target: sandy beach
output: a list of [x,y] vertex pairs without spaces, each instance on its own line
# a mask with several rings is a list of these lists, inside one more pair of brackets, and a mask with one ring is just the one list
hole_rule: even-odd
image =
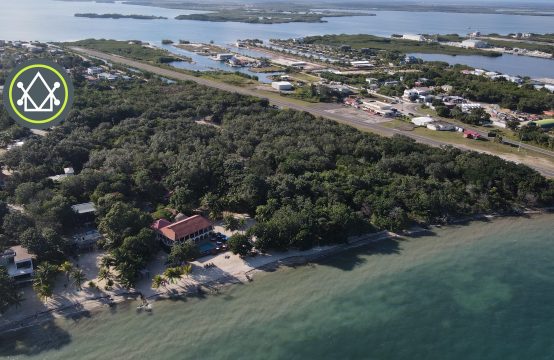
[[[192,272],[175,283],[156,289],[151,287],[153,277],[165,270],[166,253],[161,250],[147,268],[148,274],[138,281],[136,288],[130,290],[115,286],[110,290],[104,290],[104,282],[97,279],[100,259],[105,253],[99,251],[83,254],[73,264],[85,272],[87,279],[82,290],[77,291],[72,284],[67,284],[67,280],[62,274],[58,277],[55,287],[54,296],[46,301],[41,301],[36,295],[30,285],[22,288],[25,300],[19,308],[13,307],[0,316],[0,333],[32,326],[60,317],[70,317],[80,314],[89,314],[126,301],[135,301],[141,294],[151,302],[166,298],[218,291],[220,287],[232,284],[250,282],[255,272],[275,269],[283,265],[303,264],[316,259],[342,251],[398,236],[392,232],[383,231],[378,233],[364,235],[350,238],[348,243],[336,245],[316,247],[306,251],[292,250],[284,252],[273,252],[242,258],[229,252],[204,257],[192,262]],[[95,289],[88,288],[87,284],[91,279],[99,286]],[[206,269],[204,264],[214,264]]]

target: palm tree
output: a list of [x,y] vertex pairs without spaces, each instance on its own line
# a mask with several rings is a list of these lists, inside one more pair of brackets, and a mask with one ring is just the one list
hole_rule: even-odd
[[42,299],[44,301],[51,297],[53,293],[53,280],[58,270],[57,266],[45,262],[38,265],[35,271],[33,282],[33,288],[41,300]]
[[163,274],[168,281],[173,284],[174,283],[179,279],[180,279],[183,274],[183,271],[182,267],[173,267],[165,270],[164,274]]
[[53,289],[51,284],[44,284],[42,285],[37,287],[33,284],[33,289],[34,289],[41,300],[45,301],[53,296]]
[[73,281],[75,285],[76,289],[80,291],[82,289],[82,285],[86,279],[86,276],[83,270],[81,269],[75,269],[71,274]]
[[113,257],[109,255],[106,255],[100,259],[100,266],[106,268],[110,269],[109,268],[114,265],[114,259]]
[[59,268],[60,271],[65,273],[66,275],[66,286],[69,282],[71,273],[73,269],[73,265],[71,262],[67,261],[66,261],[60,265]]
[[17,308],[19,308],[24,300],[23,293],[18,291],[18,292],[15,293],[11,299],[11,304],[15,306]]
[[97,276],[98,280],[103,280],[107,281],[114,278],[109,268],[103,267],[101,267]]
[[164,286],[166,285],[166,281],[164,277],[161,275],[155,275],[152,282],[152,288],[157,289],[162,286]]
[[38,292],[47,287],[49,287],[51,293],[52,283],[58,270],[58,266],[45,262],[44,262],[36,267],[33,282],[33,288]]
[[183,274],[187,276],[191,274],[192,270],[192,264],[189,263],[182,266],[182,268]]

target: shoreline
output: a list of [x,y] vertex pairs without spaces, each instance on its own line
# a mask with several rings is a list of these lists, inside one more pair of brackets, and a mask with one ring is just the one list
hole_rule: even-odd
[[[152,302],[160,301],[190,296],[209,295],[218,292],[222,289],[237,284],[246,284],[253,281],[252,277],[257,273],[277,270],[282,267],[300,266],[350,250],[391,239],[416,236],[429,232],[436,228],[441,228],[476,221],[487,221],[502,218],[552,214],[554,207],[549,207],[535,210],[527,210],[520,213],[492,214],[478,214],[453,220],[445,224],[433,224],[426,227],[416,227],[398,234],[384,230],[379,232],[366,234],[354,237],[346,243],[319,247],[304,251],[298,251],[252,267],[245,271],[208,278],[203,281],[196,281],[190,278],[182,278],[176,285],[143,297]],[[60,318],[77,318],[84,315],[92,315],[111,307],[137,300],[141,296],[141,291],[121,289],[110,294],[106,294],[46,310],[19,320],[14,320],[0,326],[0,335],[33,327]]]
[[[245,284],[252,281],[251,276],[256,273],[271,270],[275,270],[283,266],[304,265],[312,261],[337,254],[344,251],[390,239],[400,237],[400,235],[386,231],[361,235],[346,243],[315,248],[301,252],[294,253],[289,256],[284,256],[251,268],[246,271],[232,274],[226,274],[203,281],[199,281],[195,284],[190,284],[191,279],[183,278],[177,284],[190,282],[179,288],[168,288],[143,297],[154,302],[181,297],[192,296],[217,292],[222,288],[236,284]],[[32,327],[60,318],[68,318],[86,314],[90,314],[120,304],[137,300],[142,293],[137,290],[123,290],[115,291],[111,294],[106,294],[50,309],[22,319],[12,321],[0,326],[0,334],[17,331]]]

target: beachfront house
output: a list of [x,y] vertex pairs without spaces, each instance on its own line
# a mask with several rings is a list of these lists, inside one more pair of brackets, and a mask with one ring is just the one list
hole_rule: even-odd
[[0,265],[6,267],[9,276],[19,283],[23,283],[32,281],[34,270],[33,259],[34,261],[35,256],[30,254],[26,249],[21,246],[13,246],[0,254]]
[[204,240],[208,240],[212,236],[214,228],[211,221],[200,215],[195,215],[172,223],[165,219],[160,219],[154,222],[151,227],[156,232],[158,240],[167,247],[171,247],[175,244],[191,239],[198,245]]

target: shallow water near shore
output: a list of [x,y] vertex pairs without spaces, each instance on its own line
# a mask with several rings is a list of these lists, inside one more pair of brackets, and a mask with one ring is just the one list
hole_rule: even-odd
[[390,240],[339,254],[310,265],[256,274],[252,284],[229,286],[212,296],[155,302],[153,313],[137,313],[133,302],[78,319],[59,319],[38,327],[0,336],[0,357],[20,359],[282,359],[552,359],[554,355],[552,336],[554,332],[554,256],[553,215],[541,215],[528,218],[507,218],[434,230],[434,234],[397,241]]

